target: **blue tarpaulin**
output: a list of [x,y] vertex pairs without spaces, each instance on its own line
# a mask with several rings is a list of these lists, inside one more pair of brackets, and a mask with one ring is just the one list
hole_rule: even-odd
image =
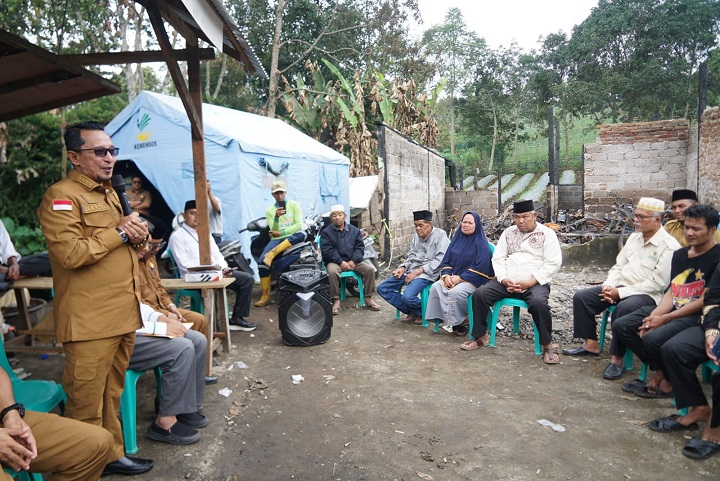
[[[299,201],[304,215],[326,213],[331,206],[339,203],[349,207],[349,161],[345,156],[318,142],[282,121],[209,104],[203,104],[206,173],[215,194],[221,200],[225,239],[242,239],[244,252],[249,253],[250,234],[237,234],[251,220],[264,216],[265,209],[275,201],[270,194],[270,184],[276,180],[286,181],[288,190],[286,199]],[[106,131],[120,151],[118,161],[131,160],[161,194],[168,205],[176,213],[182,211],[186,201],[194,197],[194,182],[190,124],[180,98],[143,91],[107,125]]]

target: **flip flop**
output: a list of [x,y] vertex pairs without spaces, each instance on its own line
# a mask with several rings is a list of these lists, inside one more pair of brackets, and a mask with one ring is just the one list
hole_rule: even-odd
[[647,386],[646,382],[639,379],[636,379],[625,383],[621,387],[622,391],[626,392],[635,393],[640,390]]
[[332,314],[333,316],[338,315],[341,309],[340,307],[336,307],[332,309]]
[[380,306],[374,303],[369,303],[371,304],[366,304],[365,308],[372,311],[376,311],[376,312],[381,310]]
[[544,363],[549,364],[559,364],[560,360],[557,346],[551,346],[543,349],[542,358]]
[[706,459],[710,457],[720,450],[720,445],[711,441],[708,441],[697,438],[692,438],[685,446],[682,450],[682,454],[693,459]]
[[673,432],[690,430],[694,430],[698,429],[698,424],[694,423],[690,425],[683,425],[677,421],[678,415],[673,415],[654,420],[648,423],[649,428],[654,431],[661,432]]
[[480,345],[477,340],[473,339],[465,342],[460,346],[460,349],[465,351],[469,351],[479,349]]
[[634,394],[640,397],[653,399],[660,398],[670,398],[674,396],[674,394],[672,391],[668,392],[663,391],[656,387],[652,388],[648,386],[646,386],[641,389],[635,390]]

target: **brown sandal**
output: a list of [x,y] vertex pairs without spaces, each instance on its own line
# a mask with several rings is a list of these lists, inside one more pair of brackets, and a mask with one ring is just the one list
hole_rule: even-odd
[[543,347],[543,355],[542,353],[543,362],[547,364],[559,364],[560,360],[558,352],[558,346],[554,344],[551,344],[546,347]]
[[475,350],[483,346],[489,346],[489,334],[486,333],[485,335],[480,337],[476,339],[472,339],[465,342],[460,346],[460,349],[467,351]]

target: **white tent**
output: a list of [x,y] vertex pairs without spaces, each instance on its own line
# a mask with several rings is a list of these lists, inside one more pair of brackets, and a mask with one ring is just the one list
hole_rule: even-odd
[[[245,253],[249,252],[249,234],[237,234],[251,220],[264,216],[265,209],[275,201],[270,194],[270,184],[276,180],[286,181],[288,190],[287,199],[299,201],[304,215],[325,213],[334,204],[349,205],[349,160],[341,154],[318,142],[282,121],[209,104],[203,104],[203,114],[207,179],[212,183],[213,191],[222,201],[224,238],[233,239],[241,238]],[[120,151],[117,160],[132,160],[142,173],[158,190],[173,212],[181,212],[187,200],[194,198],[194,174],[189,121],[179,98],[144,91],[106,126],[106,131]]]

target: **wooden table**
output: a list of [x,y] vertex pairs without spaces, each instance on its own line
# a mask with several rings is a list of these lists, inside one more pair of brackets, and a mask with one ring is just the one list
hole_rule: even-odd
[[[206,372],[209,376],[212,366],[212,344],[216,322],[219,323],[219,332],[225,333],[222,339],[222,345],[225,351],[229,353],[232,348],[229,327],[226,287],[233,282],[234,278],[224,278],[217,281],[209,282],[186,282],[181,279],[161,279],[162,285],[167,289],[198,289],[202,291],[204,311],[208,321],[208,329],[207,338],[208,342]],[[4,344],[7,352],[55,352],[63,350],[59,346],[38,343],[37,337],[45,337],[54,338],[54,330],[33,328],[30,319],[29,311],[22,293],[25,288],[30,289],[49,290],[53,289],[53,280],[49,277],[37,277],[18,280],[13,283],[13,287],[16,297],[19,320],[16,333],[18,337]],[[220,300],[216,311],[215,292],[219,294]]]

